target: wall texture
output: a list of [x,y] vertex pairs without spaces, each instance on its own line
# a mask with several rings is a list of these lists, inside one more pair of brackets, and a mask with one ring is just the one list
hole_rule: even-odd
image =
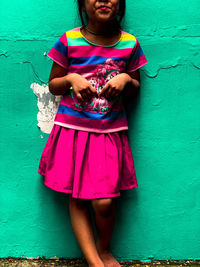
[[[141,69],[142,86],[140,95],[137,100],[131,103],[128,108],[130,130],[129,135],[135,163],[139,187],[122,195],[117,215],[117,221],[112,244],[113,252],[120,260],[177,259],[200,259],[200,139],[200,59],[199,55],[200,47],[199,0],[169,0],[163,1],[153,0],[127,1],[127,11],[124,29],[137,37],[145,53],[149,63]],[[69,258],[81,256],[70,225],[68,209],[68,197],[64,194],[53,191],[43,185],[43,180],[37,173],[40,156],[48,136],[52,117],[57,104],[47,93],[47,84],[51,63],[46,54],[61,34],[79,24],[73,0],[64,1],[40,0],[1,1],[0,20],[0,94],[1,98],[0,111],[1,136],[0,141],[1,164],[0,173],[0,257],[35,257],[40,256],[51,257],[55,256]]]

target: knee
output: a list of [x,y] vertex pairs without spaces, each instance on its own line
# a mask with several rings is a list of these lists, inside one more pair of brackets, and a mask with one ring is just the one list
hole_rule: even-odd
[[89,205],[89,201],[84,199],[80,199],[72,198],[70,195],[70,198],[69,203],[70,207],[74,207],[80,209],[88,209]]
[[113,199],[109,198],[105,198],[107,199],[98,199],[92,200],[92,205],[95,212],[97,214],[104,217],[109,217],[111,214],[113,210],[114,204],[114,203]]

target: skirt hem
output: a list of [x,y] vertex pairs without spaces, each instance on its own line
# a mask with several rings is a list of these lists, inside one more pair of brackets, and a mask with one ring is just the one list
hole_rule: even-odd
[[[72,194],[73,199],[74,198],[81,199],[93,199],[104,198],[108,198],[119,197],[121,195],[120,192],[116,193],[104,193],[100,195],[90,196],[84,196],[79,194],[75,194],[74,195],[73,190],[67,189],[63,189],[54,187],[51,185],[50,185],[46,182],[44,182],[44,185],[53,190],[58,192],[63,193]],[[129,186],[131,187],[121,189],[122,191],[129,190],[134,189],[132,188],[136,188],[139,186],[137,185],[132,185],[134,186]]]

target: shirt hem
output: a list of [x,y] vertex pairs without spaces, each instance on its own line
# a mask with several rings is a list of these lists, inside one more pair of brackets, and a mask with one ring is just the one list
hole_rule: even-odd
[[138,66],[132,69],[128,70],[127,69],[127,73],[133,72],[140,68],[148,63],[146,60],[145,62],[144,62]]
[[48,57],[56,63],[62,67],[66,69],[68,69],[65,65],[60,62],[55,58],[54,57],[54,56],[47,54]]
[[55,121],[54,124],[64,127],[69,128],[76,130],[86,131],[89,132],[104,133],[108,133],[121,131],[128,130],[128,126],[124,126],[116,128],[110,129],[93,129],[85,127],[77,126],[69,124],[59,122]]

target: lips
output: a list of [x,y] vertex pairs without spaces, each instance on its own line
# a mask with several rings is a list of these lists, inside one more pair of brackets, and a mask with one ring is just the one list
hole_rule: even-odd
[[107,6],[101,6],[97,8],[103,11],[107,11],[111,8]]

